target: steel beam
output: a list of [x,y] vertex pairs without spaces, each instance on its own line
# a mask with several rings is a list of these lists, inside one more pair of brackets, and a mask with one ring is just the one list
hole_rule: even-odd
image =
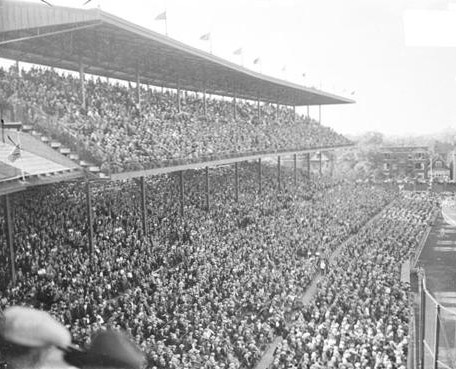
[[281,158],[279,155],[277,158],[277,179],[278,189],[280,192],[281,188]]
[[9,249],[9,258],[11,281],[14,286],[16,283],[16,275],[15,260],[14,237],[13,238],[14,230],[14,226],[11,211],[11,206],[10,199],[9,195],[4,195],[4,213],[6,217],[5,221],[6,233],[6,239],[7,245]]
[[92,205],[91,188],[89,180],[86,180],[86,187],[85,185],[86,193],[86,199],[87,221],[88,235],[89,247],[89,251],[90,257],[92,260],[93,254],[94,243],[93,236],[93,212]]
[[259,189],[258,191],[260,195],[262,191],[262,162],[260,157],[258,160],[258,178]]
[[180,215],[183,216],[184,214],[184,184],[183,171],[180,171],[179,174],[179,183],[180,209]]
[[145,178],[143,175],[141,178],[140,176],[140,181],[141,201],[141,205],[142,225],[144,235],[147,235],[147,220],[146,199],[146,187]]
[[238,202],[239,200],[239,179],[238,166],[238,162],[236,162],[235,165],[235,201]]
[[297,154],[294,154],[293,157],[293,164],[294,180],[294,184],[296,187],[297,181]]
[[206,210],[209,211],[210,211],[210,192],[209,173],[209,168],[207,165],[205,168],[205,188],[206,206]]

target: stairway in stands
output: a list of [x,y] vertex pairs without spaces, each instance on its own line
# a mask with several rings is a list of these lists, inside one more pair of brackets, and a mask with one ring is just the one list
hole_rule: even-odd
[[83,168],[88,173],[101,179],[107,179],[110,177],[101,171],[99,166],[81,159],[77,153],[72,152],[70,148],[64,146],[59,142],[44,135],[40,132],[36,130],[30,125],[24,125],[21,127],[21,131],[29,134],[43,143],[47,145],[60,154],[66,157],[71,160],[75,163]]

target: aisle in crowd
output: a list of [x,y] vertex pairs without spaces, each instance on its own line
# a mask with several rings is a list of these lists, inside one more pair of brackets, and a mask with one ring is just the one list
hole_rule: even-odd
[[204,210],[204,175],[202,171],[187,172],[185,176],[186,204],[184,217],[179,216],[178,177],[171,175],[147,179],[147,204],[149,235],[143,235],[139,210],[139,186],[134,180],[93,186],[95,250],[92,262],[87,252],[87,236],[85,198],[82,186],[78,184],[57,185],[34,189],[13,196],[16,255],[18,282],[16,286],[8,285],[6,249],[1,256],[1,306],[23,303],[47,310],[71,329],[78,344],[86,341],[92,332],[102,327],[122,328],[145,350],[149,368],[226,368],[253,367],[275,334],[287,335],[285,317],[295,305],[295,301],[315,274],[317,269],[316,252],[329,252],[358,230],[393,198],[393,193],[366,185],[320,178],[314,182],[300,176],[296,188],[292,183],[292,173],[284,169],[282,191],[276,189],[276,169],[267,166],[263,168],[263,192],[258,194],[257,165],[246,163],[240,166],[240,202],[235,204],[233,171],[231,167],[218,168],[211,173],[211,212]]
[[367,368],[375,369],[406,368],[408,344],[409,305],[408,296],[409,286],[400,280],[400,266],[411,254],[420,241],[431,219],[435,205],[435,200],[427,194],[404,193],[401,197],[395,200],[392,206],[385,210],[379,218],[364,228],[347,243],[341,255],[330,268],[328,275],[322,280],[315,298],[313,302],[299,310],[295,323],[283,344],[276,350],[274,362],[270,369]]
[[0,103],[23,112],[20,119],[34,123],[33,127],[46,133],[77,149],[83,157],[102,164],[102,170],[117,172],[161,165],[168,160],[197,161],[209,158],[220,158],[257,152],[303,149],[317,147],[349,144],[347,139],[313,120],[298,115],[295,120],[291,107],[281,107],[276,118],[276,107],[268,104],[262,106],[259,120],[256,105],[242,100],[237,101],[237,113],[235,118],[232,102],[216,98],[207,98],[207,116],[204,115],[203,99],[194,93],[184,92],[179,112],[176,93],[142,88],[140,110],[137,103],[135,91],[123,85],[103,82],[99,79],[86,81],[87,108],[83,107],[79,94],[80,80],[72,76],[60,74],[52,70],[33,68],[18,74],[14,67],[7,71],[0,69]]

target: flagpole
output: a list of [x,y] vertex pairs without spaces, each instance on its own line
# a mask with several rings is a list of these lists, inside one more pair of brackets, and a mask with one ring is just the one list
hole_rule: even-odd
[[168,31],[167,18],[167,14],[165,9],[166,18],[165,16],[165,36],[169,37],[168,35]]
[[213,50],[212,39],[212,33],[211,31],[209,39],[210,43],[210,54],[213,54]]

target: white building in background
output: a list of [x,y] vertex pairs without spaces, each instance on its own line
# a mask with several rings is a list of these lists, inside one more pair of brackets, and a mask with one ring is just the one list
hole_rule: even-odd
[[431,179],[437,182],[446,182],[450,180],[451,178],[451,173],[450,168],[447,164],[446,160],[443,159],[442,156],[439,155],[432,159],[432,168],[429,168],[428,172],[430,180]]

